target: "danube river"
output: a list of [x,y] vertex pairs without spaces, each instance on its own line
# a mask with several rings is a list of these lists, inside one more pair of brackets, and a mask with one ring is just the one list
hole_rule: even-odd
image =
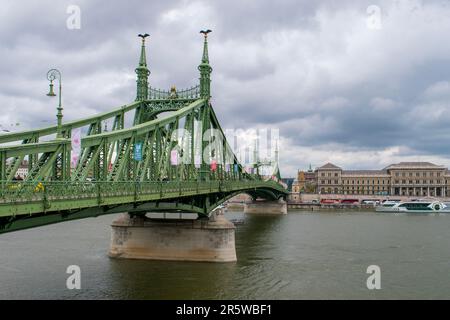
[[[245,223],[236,227],[236,245],[238,262],[225,264],[123,260],[108,259],[107,253],[110,239],[110,224],[116,216],[106,216],[65,223],[0,235],[0,299],[248,299],[441,299],[450,298],[450,215],[399,215],[364,212],[346,213],[341,212],[325,213],[291,212],[286,216],[265,217],[261,216],[245,216],[241,213],[225,213],[228,218],[245,218]],[[67,290],[66,285],[66,270],[69,265],[78,265],[81,269],[81,290]],[[367,290],[366,281],[369,276],[366,272],[369,265],[378,265],[381,270],[381,290]]]

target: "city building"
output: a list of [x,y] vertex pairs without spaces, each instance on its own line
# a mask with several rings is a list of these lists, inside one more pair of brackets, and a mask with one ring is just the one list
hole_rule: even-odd
[[[23,160],[18,166],[14,176],[13,179],[16,180],[24,180],[28,174],[28,169],[29,167],[28,162],[27,160]],[[13,158],[11,158],[6,161],[7,166],[16,165],[14,161],[16,160]]]
[[292,192],[297,193],[316,193],[317,191],[316,174],[310,165],[309,169],[306,171],[299,170],[297,175],[297,179],[293,182],[292,188]]
[[396,164],[392,164],[381,170],[345,170],[329,162],[323,166],[316,169],[317,185],[318,193],[323,194],[367,195],[415,196],[419,197],[424,196],[442,197],[446,196],[450,196],[450,171],[444,166],[437,165],[427,162],[403,162]]
[[19,166],[16,173],[17,173],[17,177],[21,179],[22,180],[24,180],[28,174],[28,170],[29,168],[28,163],[29,162],[24,160]]

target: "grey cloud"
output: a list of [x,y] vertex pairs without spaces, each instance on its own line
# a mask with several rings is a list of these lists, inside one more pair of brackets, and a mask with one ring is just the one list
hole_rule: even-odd
[[[290,150],[283,162],[285,173],[292,175],[294,169],[311,161],[324,162],[334,159],[343,159],[341,164],[360,168],[381,165],[385,161],[426,156],[450,164],[449,114],[450,80],[450,45],[447,40],[450,29],[450,6],[444,1],[376,1],[382,10],[382,29],[378,31],[368,30],[366,9],[374,1],[293,1],[157,1],[145,2],[134,0],[123,2],[77,1],[23,1],[19,3],[9,0],[3,2],[0,14],[0,85],[1,125],[20,122],[22,127],[37,127],[54,119],[54,102],[45,97],[47,86],[45,75],[48,68],[57,67],[63,71],[65,120],[88,116],[133,101],[135,93],[135,69],[139,52],[138,32],[151,33],[147,49],[151,85],[164,88],[189,86],[197,83],[202,41],[197,31],[207,26],[214,31],[210,38],[210,59],[213,67],[212,84],[214,107],[224,128],[278,127]],[[82,17],[82,30],[66,29],[67,5],[80,5]],[[324,152],[328,147],[333,153]]]

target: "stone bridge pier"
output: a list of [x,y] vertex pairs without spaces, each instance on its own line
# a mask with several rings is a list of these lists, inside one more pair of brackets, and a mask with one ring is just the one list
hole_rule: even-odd
[[287,204],[285,200],[281,199],[276,201],[262,200],[256,199],[258,200],[250,200],[245,203],[244,208],[244,213],[248,214],[252,214],[259,215],[257,214],[266,215],[283,215],[287,214]]
[[145,216],[132,216],[126,213],[112,223],[112,229],[109,256],[113,258],[128,259],[138,259],[184,261],[213,262],[233,262],[237,260],[235,246],[235,225],[224,218],[223,211],[219,209],[212,213],[209,219],[201,220],[150,219]]

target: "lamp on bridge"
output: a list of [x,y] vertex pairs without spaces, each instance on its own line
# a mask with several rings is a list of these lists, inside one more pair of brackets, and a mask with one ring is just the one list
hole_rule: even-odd
[[56,96],[55,92],[54,94],[54,89],[53,80],[50,80],[50,86],[49,84],[50,89],[48,94],[47,95],[47,96],[52,97]]
[[50,69],[47,74],[47,78],[50,82],[49,87],[49,92],[46,96],[53,97],[57,95],[54,92],[54,87],[53,82],[56,78],[59,82],[59,103],[57,109],[57,133],[56,138],[58,139],[63,138],[62,133],[62,120],[63,116],[62,111],[63,110],[61,101],[62,101],[61,93],[62,91],[61,78],[61,74],[59,70],[55,69]]

